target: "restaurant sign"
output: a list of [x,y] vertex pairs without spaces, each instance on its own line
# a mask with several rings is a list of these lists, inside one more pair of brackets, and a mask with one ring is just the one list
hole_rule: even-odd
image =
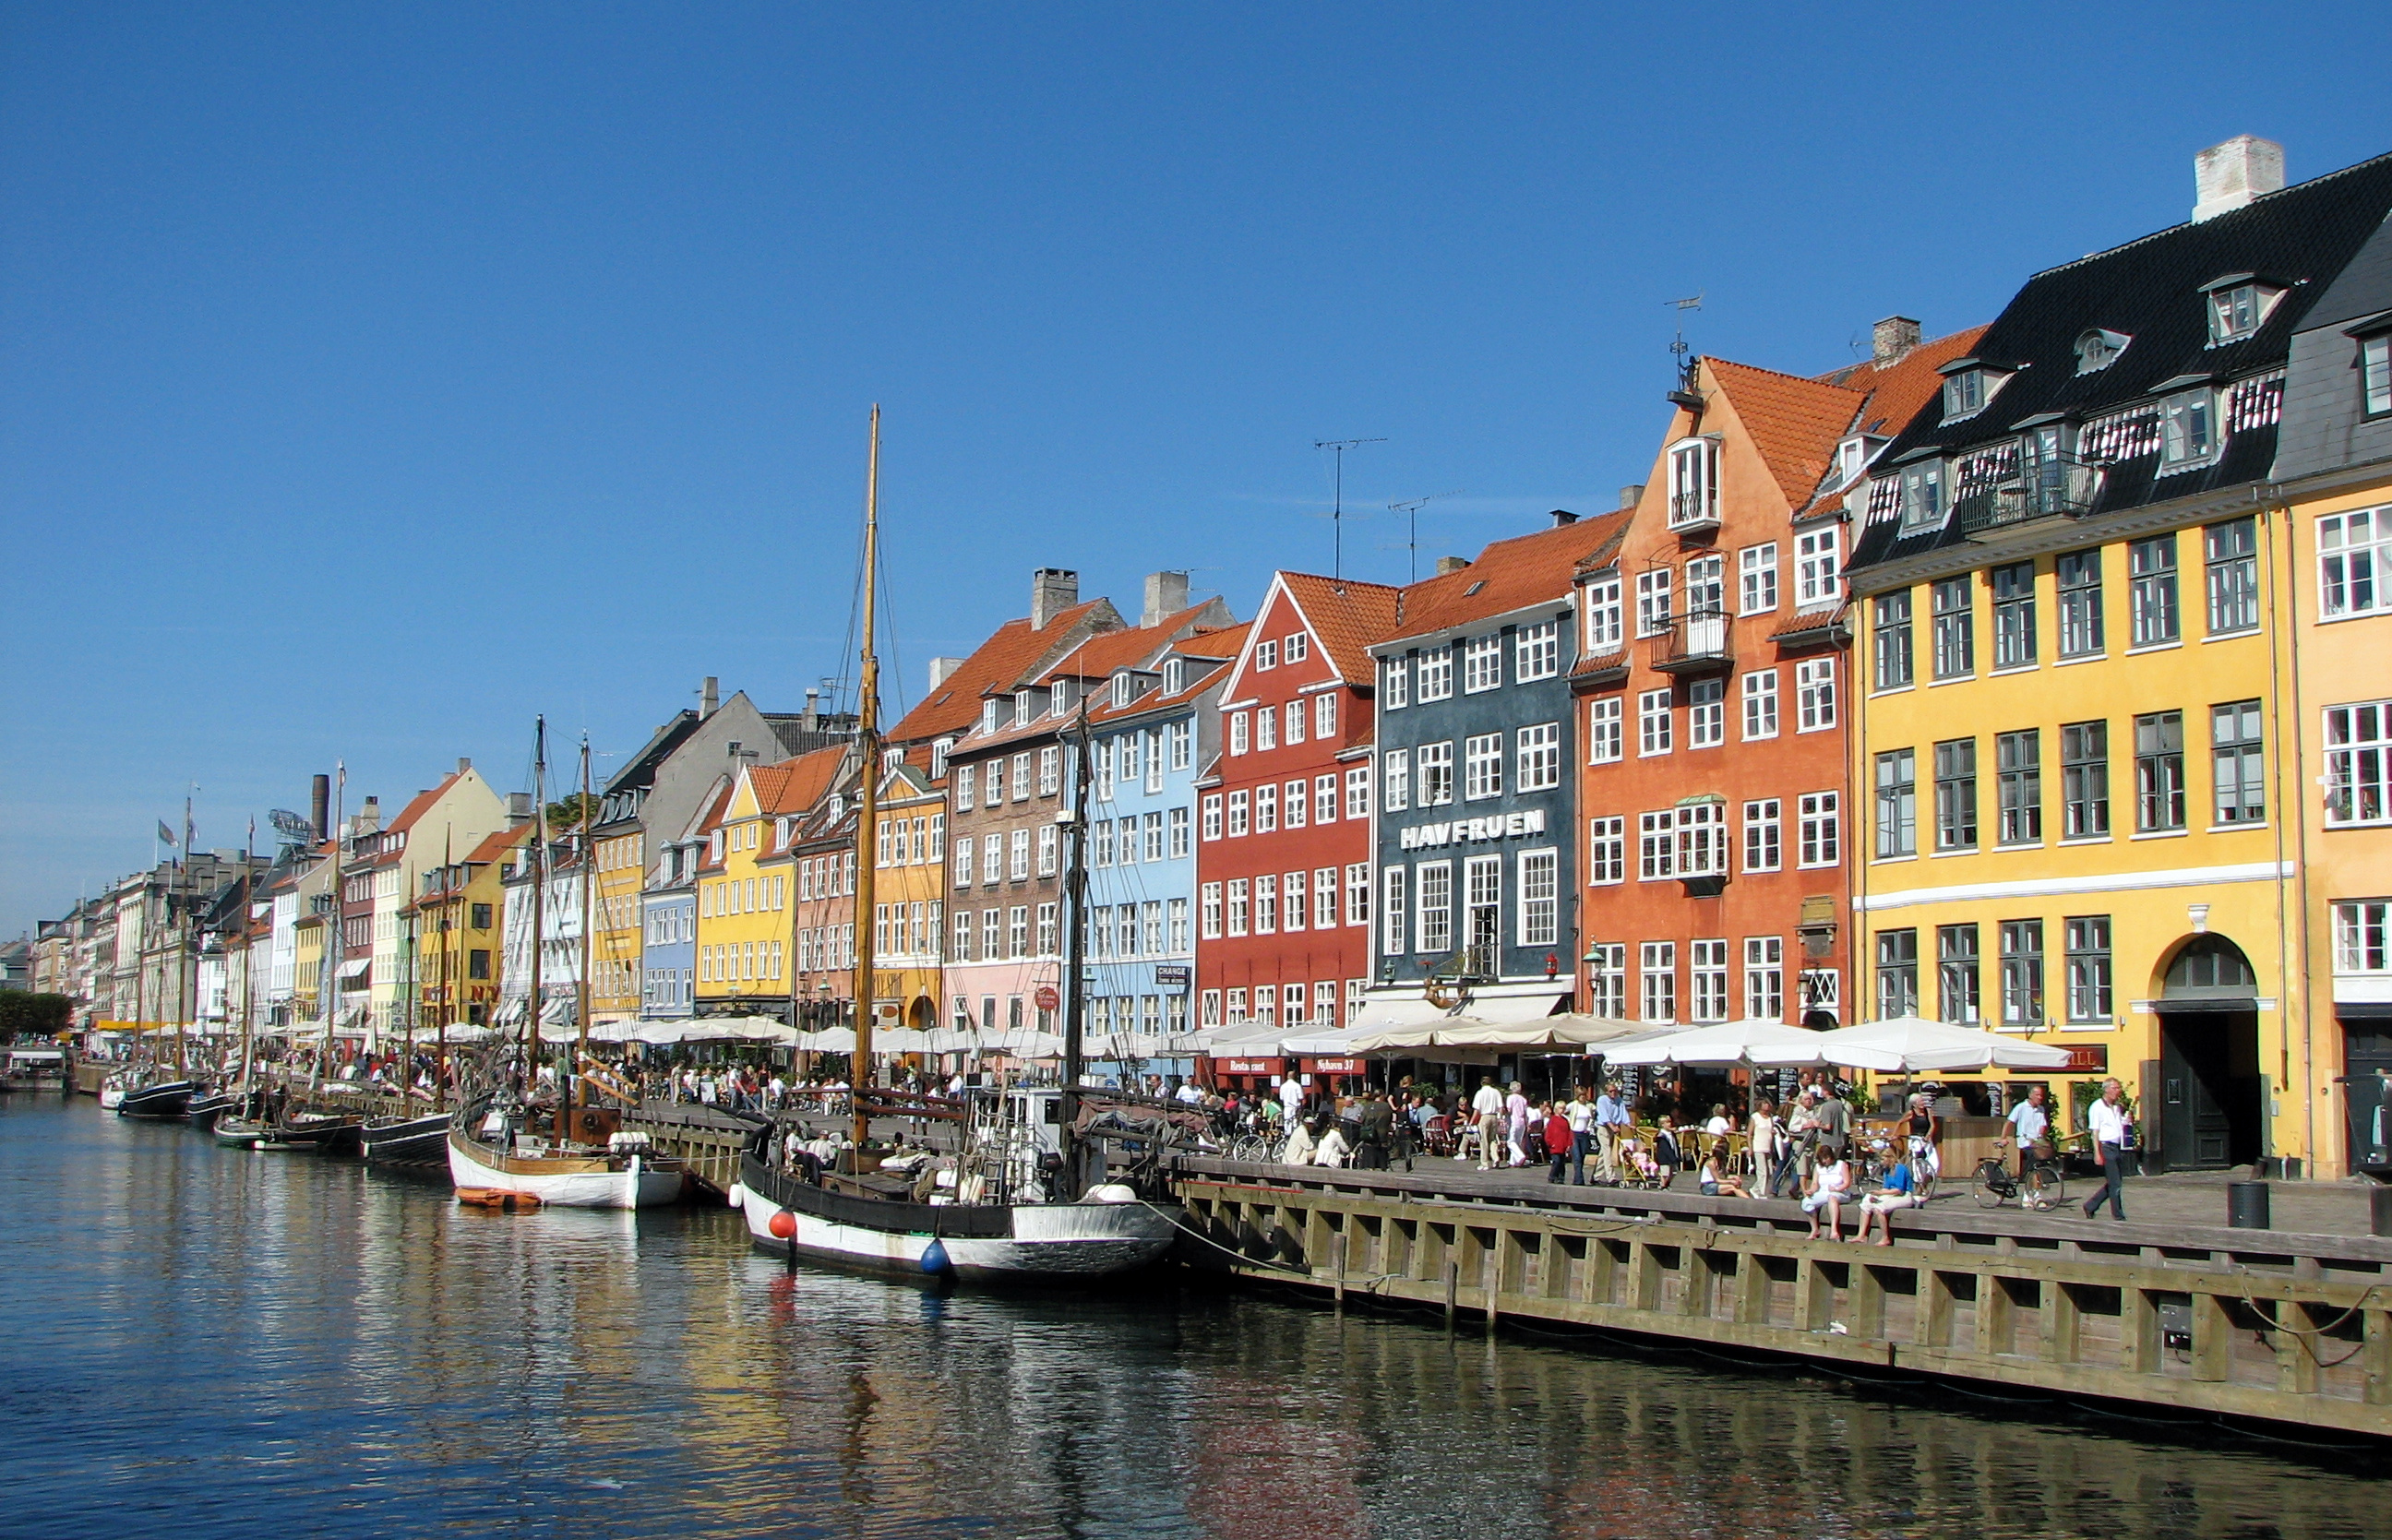
[[1546,814],[1542,809],[1525,811],[1410,826],[1399,831],[1399,848],[1404,850],[1436,848],[1451,844],[1478,842],[1528,835],[1543,835],[1546,829]]

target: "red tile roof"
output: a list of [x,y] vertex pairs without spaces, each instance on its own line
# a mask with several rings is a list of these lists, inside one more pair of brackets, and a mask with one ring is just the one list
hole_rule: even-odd
[[495,832],[485,837],[464,859],[466,863],[485,863],[498,861],[515,846],[525,842],[529,835],[532,826],[529,822]]
[[1332,666],[1347,683],[1370,684],[1376,673],[1365,651],[1370,644],[1393,632],[1402,590],[1393,586],[1342,580],[1312,574],[1282,571],[1277,575],[1319,640]]
[[842,744],[815,750],[776,765],[752,767],[748,773],[761,814],[767,816],[792,815],[809,811],[829,788],[850,751]]
[[1989,328],[1979,326],[1924,343],[1883,369],[1870,361],[1850,366],[1818,377],[1826,382],[1867,392],[1870,398],[1860,423],[1852,430],[1892,436],[1898,434],[1915,414],[1942,389],[1943,378],[1936,370],[1943,364],[1970,355]]
[[1522,608],[1540,601],[1562,600],[1570,594],[1576,564],[1618,541],[1627,529],[1632,513],[1624,510],[1583,519],[1579,522],[1489,544],[1469,567],[1424,580],[1403,590],[1398,615],[1387,637],[1418,635],[1460,626]]
[[1865,392],[1720,359],[1705,358],[1703,368],[1732,404],[1736,416],[1792,508],[1800,509],[1810,500],[1827,471],[1839,441],[1849,432],[1867,398]]
[[1105,679],[1118,669],[1142,666],[1166,644],[1189,628],[1214,602],[1208,601],[1163,618],[1151,627],[1127,628],[1093,634],[1055,660],[1041,675],[1042,682],[1060,678]]
[[431,789],[418,792],[386,828],[386,832],[404,832],[410,830],[461,777],[453,772]]
[[1242,650],[1251,623],[1204,629],[1190,637],[1172,644],[1172,651],[1192,658],[1234,659]]
[[1048,619],[1046,627],[1034,631],[1027,617],[1007,621],[920,703],[883,734],[891,743],[925,742],[968,730],[979,717],[983,695],[1016,689],[1074,628],[1092,621],[1109,629],[1121,624],[1108,601],[1098,599],[1066,608]]

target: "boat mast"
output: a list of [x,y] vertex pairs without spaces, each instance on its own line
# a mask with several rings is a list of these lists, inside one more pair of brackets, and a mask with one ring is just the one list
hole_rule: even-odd
[[580,743],[580,769],[581,828],[578,856],[580,867],[579,972],[578,980],[576,1045],[575,1056],[562,1080],[562,1103],[566,1131],[570,1131],[580,1063],[585,1059],[592,999],[592,957],[594,951],[595,928],[592,912],[592,875],[591,751],[586,729]]
[[[187,795],[182,859],[179,864],[179,883],[170,886],[166,908],[176,967],[175,1035],[177,1079],[188,1078],[188,1045],[185,1024],[190,1007],[189,986],[195,982],[196,956],[192,946],[196,934],[196,919],[190,900],[192,879],[190,842],[193,829],[192,798]],[[175,886],[180,886],[184,900],[178,921],[175,902]]]
[[1083,684],[1074,735],[1077,741],[1072,771],[1072,800],[1066,830],[1070,849],[1065,876],[1066,911],[1064,1046],[1059,1134],[1063,1176],[1069,1189],[1061,1197],[1068,1202],[1086,1188],[1079,1167],[1082,1153],[1075,1132],[1078,1101],[1077,1087],[1084,1071],[1085,977],[1087,809],[1092,770],[1086,692]]
[[523,1065],[523,1096],[527,1104],[537,1092],[536,1065],[543,978],[544,905],[547,857],[545,821],[545,719],[543,714],[536,718],[536,740],[533,835],[529,866],[532,888],[530,966]]
[[241,985],[240,1006],[241,1032],[241,1064],[240,1087],[244,1101],[251,1088],[253,1053],[251,999],[254,987],[252,951],[251,893],[254,835],[254,817],[250,822],[243,849],[241,893],[238,914],[241,938]]
[[339,1005],[344,920],[343,912],[342,826],[344,822],[345,761],[336,761],[336,780],[330,875],[329,939],[325,951],[326,971],[319,984],[319,1004],[322,1010],[323,1028],[312,1090],[319,1094],[332,1049],[334,1026]]
[[463,887],[453,856],[453,822],[444,828],[443,880],[451,885],[448,897],[449,925],[445,935],[440,964],[441,1008],[436,1015],[435,1106],[446,1107],[446,1032],[454,1016],[460,985],[458,962],[460,950],[463,944]]
[[863,1094],[871,1074],[875,954],[872,918],[875,897],[874,835],[878,775],[876,608],[877,586],[877,501],[879,408],[875,403],[870,417],[863,578],[862,646],[856,739],[860,774],[855,856],[857,879],[854,896],[855,971],[853,987],[855,1043],[852,1079],[852,1140],[859,1153],[867,1141],[869,1118]]

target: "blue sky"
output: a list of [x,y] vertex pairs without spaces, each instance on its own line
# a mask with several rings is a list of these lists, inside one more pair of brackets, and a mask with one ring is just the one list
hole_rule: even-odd
[[1879,316],[1909,313],[1935,334],[1990,317],[2026,273],[2185,218],[2195,149],[2243,131],[2282,139],[2296,180],[2392,149],[2392,9],[2379,6],[1865,8],[1329,6],[100,6],[0,5],[0,936],[151,859],[151,831],[196,781],[202,844],[235,846],[251,813],[304,803],[307,774],[346,758],[352,793],[394,804],[468,754],[504,785],[523,779],[534,712],[612,755],[632,748],[710,672],[777,709],[843,666],[867,406],[882,402],[894,707],[918,697],[926,663],[1026,608],[1029,570],[1060,564],[1131,608],[1142,573],[1180,566],[1247,614],[1273,566],[1327,567],[1328,437],[1384,437],[1347,460],[1347,571],[1400,580],[1407,559],[1390,500],[1455,491],[1423,515],[1423,560],[1526,528],[1547,508],[1601,509],[1646,472],[1664,424],[1673,297],[1705,294],[1688,336],[1700,350],[1797,372],[1846,362]]

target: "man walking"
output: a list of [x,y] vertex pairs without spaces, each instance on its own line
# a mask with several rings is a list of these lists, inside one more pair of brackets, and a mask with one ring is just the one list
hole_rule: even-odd
[[2088,1109],[2086,1121],[2105,1184],[2084,1206],[2085,1218],[2095,1218],[2105,1200],[2110,1206],[2113,1221],[2124,1222],[2123,1187],[2128,1159],[2132,1154],[2132,1122],[2123,1105],[2123,1086],[2116,1078],[2106,1079],[2103,1083],[2100,1099]]
[[1630,1126],[1629,1113],[1621,1098],[1619,1082],[1614,1081],[1606,1083],[1595,1104],[1593,1115],[1599,1149],[1598,1180],[1606,1184],[1618,1185],[1620,1180],[1618,1158],[1619,1142]]
[[1478,1170],[1488,1170],[1502,1139],[1502,1128],[1505,1107],[1505,1099],[1491,1077],[1483,1077],[1481,1086],[1473,1098],[1472,1109],[1476,1120],[1479,1143],[1478,1155]]

